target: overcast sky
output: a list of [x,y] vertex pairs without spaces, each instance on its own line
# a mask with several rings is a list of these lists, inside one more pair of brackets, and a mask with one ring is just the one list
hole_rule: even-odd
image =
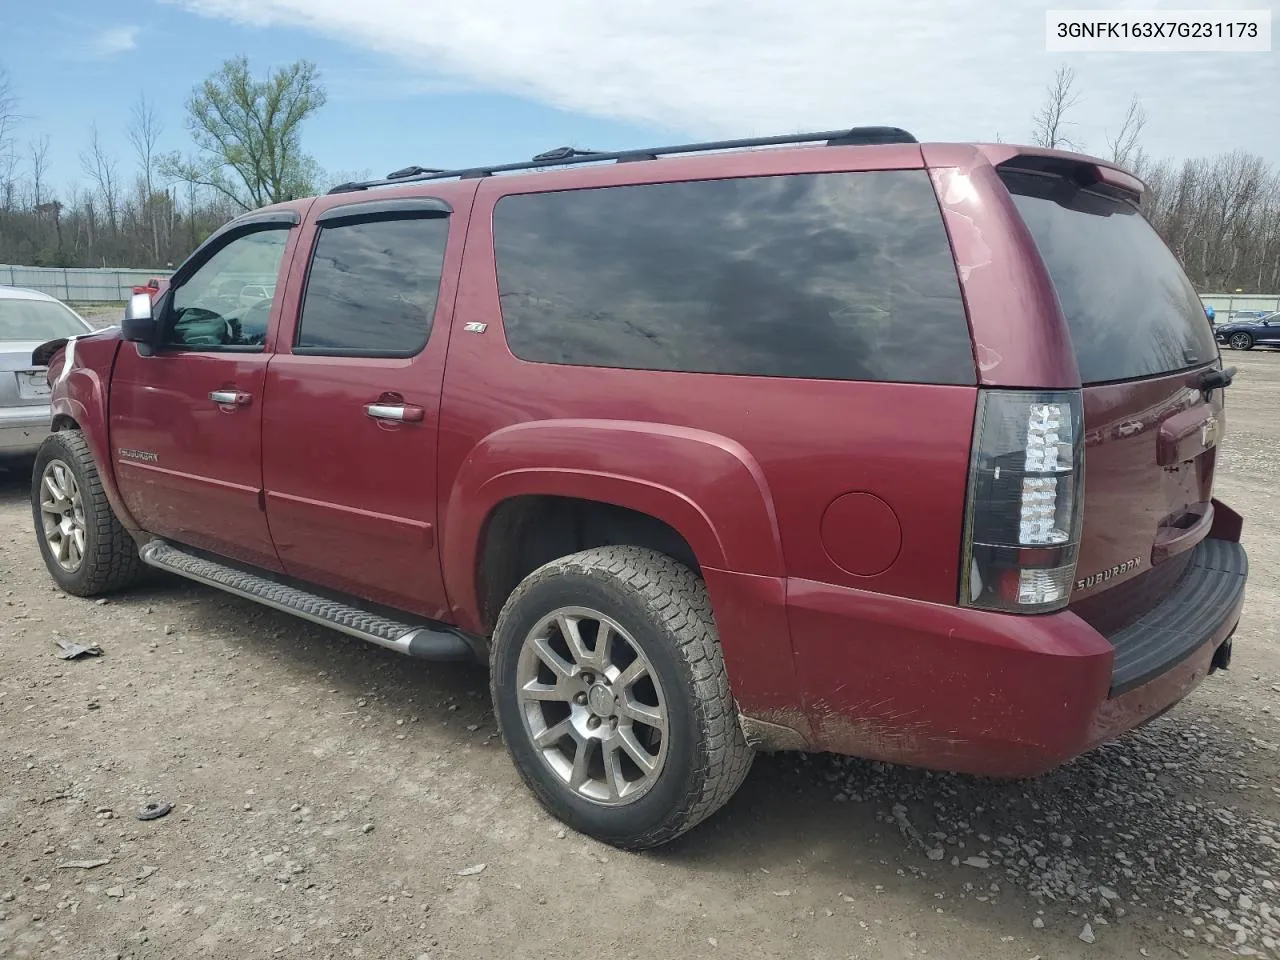
[[[600,149],[682,139],[756,135],[874,123],[904,126],[922,139],[1029,139],[1033,115],[1056,68],[1065,63],[1077,69],[1079,98],[1069,133],[1087,150],[1100,153],[1136,94],[1150,117],[1143,145],[1154,156],[1186,157],[1242,147],[1280,163],[1280,54],[1052,54],[1045,51],[1044,10],[1066,3],[814,0],[111,0],[67,0],[66,4],[29,5],[21,18],[4,17],[11,40],[0,46],[0,64],[8,66],[29,118],[23,136],[51,135],[57,182],[75,175],[90,121],[127,157],[123,127],[140,90],[157,102],[166,123],[166,146],[185,147],[181,101],[195,83],[227,57],[244,52],[260,71],[302,55],[317,61],[331,92],[330,102],[305,131],[306,146],[328,170],[385,170],[412,162],[438,165],[510,160],[564,143]],[[1106,8],[1172,8],[1149,0]],[[1205,0],[1176,7],[1235,7]],[[1276,24],[1278,0],[1253,6],[1271,10]]]

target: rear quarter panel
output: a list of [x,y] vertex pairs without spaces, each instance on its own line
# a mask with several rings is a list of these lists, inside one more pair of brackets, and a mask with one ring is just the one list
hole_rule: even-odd
[[[675,527],[693,547],[711,591],[735,694],[741,704],[800,704],[792,643],[781,614],[789,579],[797,577],[947,604],[955,602],[968,458],[976,391],[974,387],[808,380],[568,366],[521,361],[505,342],[494,262],[492,216],[497,201],[512,192],[652,182],[657,164],[604,165],[553,179],[552,175],[485,180],[476,198],[460,285],[442,403],[440,470],[446,584],[457,622],[473,630],[481,621],[476,599],[477,545],[485,517],[502,498],[519,493],[550,493],[611,502],[657,516]],[[920,169],[918,146],[753,153],[662,163],[661,180],[865,169]],[[850,493],[864,495],[836,519],[835,533],[823,538],[824,516],[836,501]],[[874,533],[847,521],[872,513],[879,526]]]

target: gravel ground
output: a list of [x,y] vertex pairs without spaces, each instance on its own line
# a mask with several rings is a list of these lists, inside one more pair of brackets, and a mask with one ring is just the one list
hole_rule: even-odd
[[[568,832],[542,813],[520,784],[496,737],[482,670],[454,665],[424,665],[202,588],[167,580],[103,603],[67,598],[51,587],[33,542],[23,480],[0,475],[0,760],[0,956],[17,958],[322,957],[406,958],[543,957],[555,954],[619,957],[958,958],[969,960],[1240,955],[1280,958],[1280,724],[1280,655],[1274,642],[1280,559],[1273,477],[1279,468],[1280,354],[1228,354],[1242,370],[1228,398],[1230,430],[1216,492],[1244,513],[1253,574],[1232,670],[1209,679],[1184,704],[1149,726],[1035,781],[1012,784],[922,772],[830,756],[762,756],[737,799],[698,830],[659,852],[629,856]],[[54,657],[54,637],[102,644],[104,656],[65,663]],[[174,804],[167,817],[142,822],[135,816],[149,800]]]

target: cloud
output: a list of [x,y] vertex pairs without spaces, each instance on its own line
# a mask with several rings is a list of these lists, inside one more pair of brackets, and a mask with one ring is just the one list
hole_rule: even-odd
[[90,51],[92,55],[101,58],[108,58],[120,55],[136,48],[140,28],[135,25],[120,25],[107,28],[103,30],[93,38],[90,44]]
[[[1114,131],[1132,94],[1141,96],[1151,117],[1145,146],[1152,154],[1197,152],[1204,140],[1280,153],[1280,132],[1264,117],[1272,102],[1256,93],[1280,89],[1280,59],[1266,54],[1094,54],[1066,56],[1045,53],[1045,4],[1028,0],[982,4],[921,0],[861,4],[840,0],[466,0],[176,0],[193,11],[249,24],[307,29],[398,60],[409,75],[449,78],[479,88],[520,96],[570,111],[646,124],[696,136],[747,135],[881,123],[905,126],[923,139],[1026,138],[1045,83],[1062,61],[1076,66],[1082,95],[1073,132],[1093,150],[1104,150],[1104,130]],[[1230,7],[1234,0],[1197,0],[1197,7]],[[1104,0],[1076,0],[1076,5],[1104,8]]]

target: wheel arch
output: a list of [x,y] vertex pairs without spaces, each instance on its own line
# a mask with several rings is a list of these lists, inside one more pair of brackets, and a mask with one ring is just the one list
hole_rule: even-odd
[[555,420],[521,424],[495,432],[475,447],[462,466],[449,492],[442,542],[446,586],[455,617],[467,629],[483,633],[487,625],[481,587],[486,545],[495,515],[504,503],[523,497],[549,497],[594,503],[648,517],[673,531],[688,548],[697,567],[781,577],[784,569],[780,539],[773,503],[760,466],[741,445],[725,437],[690,428],[627,421]]

